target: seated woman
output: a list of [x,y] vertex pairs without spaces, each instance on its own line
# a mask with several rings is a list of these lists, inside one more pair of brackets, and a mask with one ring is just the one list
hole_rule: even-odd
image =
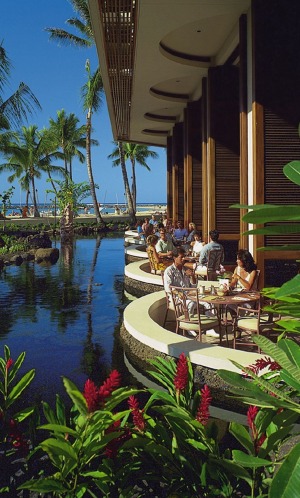
[[193,256],[198,257],[199,257],[201,251],[205,243],[201,241],[201,235],[199,231],[195,231],[194,234],[194,241],[191,242],[191,245]]
[[149,235],[147,238],[147,242],[148,246],[146,250],[148,255],[149,260],[152,274],[157,272],[155,271],[164,271],[167,267],[171,265],[173,261],[172,260],[168,261],[167,261],[162,258],[160,258],[157,252],[155,247],[158,240],[157,236],[153,234],[154,235]]
[[237,288],[241,290],[251,290],[256,278],[257,272],[257,267],[251,254],[248,250],[244,249],[240,249],[237,254],[237,266],[234,271],[230,284],[230,288]]

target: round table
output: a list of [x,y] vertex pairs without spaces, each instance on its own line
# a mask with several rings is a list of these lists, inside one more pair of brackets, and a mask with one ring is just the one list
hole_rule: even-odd
[[[210,303],[218,308],[220,318],[221,320],[223,315],[223,324],[225,325],[226,343],[228,348],[228,331],[227,308],[230,306],[238,306],[247,303],[251,304],[251,307],[259,301],[261,296],[259,291],[244,291],[236,292],[234,291],[227,295],[221,296],[209,294],[208,295],[207,290],[204,295],[199,295],[199,303]],[[220,333],[220,343],[222,342],[222,338]]]

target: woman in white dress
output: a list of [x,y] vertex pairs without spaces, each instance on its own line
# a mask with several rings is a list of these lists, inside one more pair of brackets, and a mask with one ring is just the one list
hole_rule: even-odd
[[255,281],[257,273],[257,267],[251,254],[248,250],[244,249],[240,249],[237,254],[237,266],[234,271],[230,285],[231,288],[237,288],[241,290],[245,290],[250,291]]

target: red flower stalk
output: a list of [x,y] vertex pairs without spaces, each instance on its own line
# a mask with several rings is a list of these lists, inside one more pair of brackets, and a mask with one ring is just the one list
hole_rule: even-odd
[[133,419],[133,423],[134,423],[136,429],[142,432],[145,428],[145,421],[143,415],[143,410],[139,410],[139,403],[135,396],[130,396],[128,400],[128,404],[132,412]]
[[210,415],[209,411],[209,407],[212,400],[212,399],[209,387],[205,384],[203,388],[201,390],[201,399],[196,415],[196,420],[203,424],[201,425],[206,425]]
[[99,395],[97,387],[94,383],[94,382],[89,379],[85,383],[83,395],[85,398],[87,402],[88,408],[89,413],[96,411],[99,407]]
[[8,371],[8,369],[12,366],[13,362],[12,358],[9,358],[6,363],[6,371]]
[[184,353],[181,353],[178,360],[176,374],[174,378],[174,385],[177,391],[181,391],[185,389],[187,385],[188,381],[188,366],[187,359]]
[[[121,435],[112,440],[108,443],[105,449],[105,454],[107,458],[114,459],[117,455],[119,449],[125,441],[126,442],[131,437],[131,433],[129,429],[125,428],[123,433],[119,433]],[[114,430],[114,425],[116,424],[114,424],[108,429],[108,433]]]
[[254,406],[249,406],[249,408],[247,412],[247,418],[249,427],[251,431],[254,445],[255,454],[257,455],[261,446],[265,440],[266,438],[266,434],[264,433],[260,435],[258,431],[255,423],[255,419],[257,414],[259,410],[258,407]]
[[113,391],[115,389],[120,386],[121,381],[121,377],[120,373],[116,370],[113,370],[107,379],[99,389],[99,396],[101,401],[105,401],[105,398],[109,397]]
[[269,357],[265,357],[263,358],[257,359],[254,364],[250,365],[248,368],[254,372],[256,375],[260,371],[267,367],[268,367],[270,371],[274,371],[282,369],[281,368],[281,367],[278,363],[274,361]]

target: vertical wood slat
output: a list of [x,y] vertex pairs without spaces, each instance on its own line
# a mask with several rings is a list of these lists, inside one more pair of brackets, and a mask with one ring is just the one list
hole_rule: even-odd
[[130,106],[132,95],[132,85],[136,36],[136,18],[137,4],[138,0],[107,0],[98,2],[103,28],[105,49],[109,79],[116,120],[116,127],[119,140],[127,140],[129,137],[130,125]]

